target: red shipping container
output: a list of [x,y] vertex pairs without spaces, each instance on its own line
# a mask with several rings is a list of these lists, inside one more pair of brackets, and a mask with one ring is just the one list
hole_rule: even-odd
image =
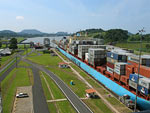
[[114,73],[114,78],[117,78],[115,79],[120,80],[120,76],[122,76],[116,73]]
[[[140,65],[140,73],[139,74],[144,76],[148,78],[150,78],[150,68],[145,66]],[[135,70],[135,73],[138,73],[138,65]]]
[[111,68],[114,69],[114,64],[107,62],[107,64],[106,65]]
[[129,77],[125,76],[122,75],[120,79],[120,81],[126,84],[128,84]]
[[134,72],[134,68],[137,67],[131,64],[126,64],[126,70],[128,70],[132,71],[132,74]]
[[128,63],[130,63],[134,65],[134,66],[138,66],[138,63],[136,63],[132,61],[128,61]]
[[106,68],[101,66],[98,67],[101,73],[105,74]]

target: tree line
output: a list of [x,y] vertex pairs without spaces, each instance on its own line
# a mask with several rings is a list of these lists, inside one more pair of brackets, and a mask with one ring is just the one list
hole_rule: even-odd
[[[141,35],[139,33],[135,34],[133,34],[131,33],[126,30],[120,29],[112,29],[108,30],[98,29],[85,29],[87,30],[83,30],[79,32],[76,33],[81,33],[81,35],[86,34],[88,35],[86,36],[90,36],[94,38],[99,38],[104,39],[106,43],[114,43],[121,42],[126,41],[124,42],[133,41],[140,41],[141,37]],[[146,34],[142,36],[142,41],[144,41],[149,42],[150,40],[150,34]]]

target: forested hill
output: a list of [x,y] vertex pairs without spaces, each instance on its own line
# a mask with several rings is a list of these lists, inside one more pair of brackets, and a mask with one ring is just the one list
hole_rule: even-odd
[[[98,29],[85,29],[87,30],[83,30],[76,33],[77,34],[79,34],[80,32],[81,36],[84,36],[96,38],[101,38],[105,40],[105,42],[110,42],[110,43],[114,42],[118,42],[127,41],[125,42],[130,41],[140,41],[140,37],[142,37],[137,33],[138,34],[133,34],[127,31],[128,30],[118,29],[112,29],[108,30]],[[143,34],[142,40],[145,41],[150,41],[150,34],[145,34],[144,36]]]

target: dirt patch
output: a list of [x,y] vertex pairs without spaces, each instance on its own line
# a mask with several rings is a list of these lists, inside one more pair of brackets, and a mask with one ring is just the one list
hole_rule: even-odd
[[18,87],[17,90],[16,94],[19,93],[26,93],[30,96],[29,97],[23,98],[16,98],[15,96],[15,99],[12,113],[34,113],[33,108],[33,101],[32,90],[32,86],[28,86],[24,87]]

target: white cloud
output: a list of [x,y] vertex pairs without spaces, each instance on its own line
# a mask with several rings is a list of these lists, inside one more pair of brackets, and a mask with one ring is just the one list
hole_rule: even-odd
[[24,16],[16,16],[16,20],[24,20]]

